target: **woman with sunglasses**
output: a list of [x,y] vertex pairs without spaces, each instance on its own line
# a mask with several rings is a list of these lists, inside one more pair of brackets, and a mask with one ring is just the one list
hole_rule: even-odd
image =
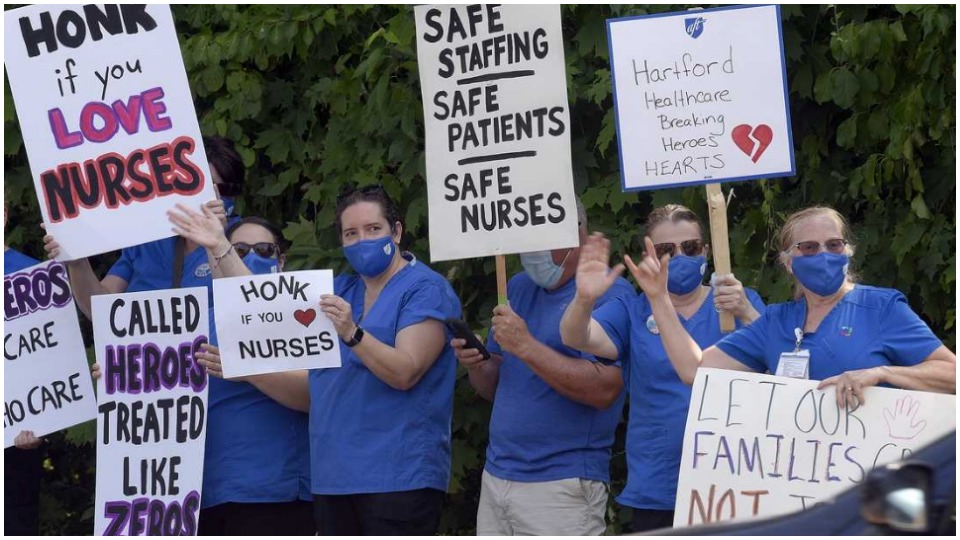
[[[645,295],[619,298],[594,310],[597,300],[624,270],[620,264],[611,272],[608,266],[610,242],[595,232],[583,248],[577,274],[577,292],[561,321],[561,335],[566,345],[603,358],[619,358],[623,365],[630,402],[626,449],[628,470],[627,484],[617,501],[633,509],[632,530],[638,532],[672,526],[685,420],[690,399],[690,387],[677,376],[661,342],[662,332],[653,316],[652,300]],[[671,257],[667,291],[675,317],[697,343],[707,347],[720,339],[719,312],[728,311],[734,314],[739,324],[750,324],[765,307],[755,291],[744,289],[733,275],[717,276],[710,287],[703,284],[709,248],[703,241],[702,224],[694,212],[680,205],[668,205],[653,210],[647,218],[646,230],[655,245],[647,248]]]
[[460,303],[446,279],[412,257],[398,251],[403,229],[396,205],[382,189],[377,186],[352,191],[337,198],[336,229],[352,273],[338,275],[334,284],[336,295],[324,295],[319,304],[341,337],[342,367],[310,372],[310,424],[312,480],[315,516],[320,535],[434,535],[437,531],[445,492],[450,479],[451,429],[456,360],[442,321],[447,318],[460,316]]
[[758,372],[820,380],[819,389],[836,385],[837,403],[844,408],[849,399],[854,407],[864,403],[864,388],[882,384],[903,389],[955,393],[956,357],[910,308],[903,294],[895,290],[857,284],[849,268],[853,249],[846,220],[835,209],[813,206],[788,217],[779,235],[781,264],[797,281],[797,295],[794,301],[771,306],[754,324],[727,336],[711,348],[695,341],[685,330],[671,308],[672,297],[665,290],[674,270],[665,257],[659,260],[651,256],[652,242],[647,238],[648,253],[637,267],[627,260],[632,272],[654,305],[654,314],[671,361],[682,379],[691,384],[699,366]]
[[[202,536],[224,535],[315,535],[315,530],[309,486],[308,390],[306,370],[224,379],[213,323],[210,343],[204,345],[197,359],[211,377],[209,383],[202,497],[198,534]],[[205,250],[214,278],[281,272],[285,261],[283,236],[278,226],[262,218],[248,217],[236,220],[225,232],[218,217],[205,209],[201,214],[181,204],[169,214],[176,233]],[[93,364],[93,378],[100,378],[99,365]]]

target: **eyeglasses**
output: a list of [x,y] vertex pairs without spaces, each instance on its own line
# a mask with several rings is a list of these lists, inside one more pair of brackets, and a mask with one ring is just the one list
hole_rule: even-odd
[[[699,239],[692,239],[681,242],[679,246],[682,253],[687,256],[698,256],[702,254],[704,249],[703,241]],[[677,244],[671,243],[661,243],[654,245],[657,258],[661,259],[666,255],[675,256]]]
[[356,193],[363,195],[378,192],[384,193],[385,191],[381,184],[374,184],[346,190],[338,195],[336,199],[337,204],[339,204],[344,200]]
[[844,252],[845,248],[848,244],[847,240],[840,238],[826,240],[823,244],[817,241],[806,241],[793,244],[790,248],[797,248],[803,256],[813,256],[821,253],[821,244],[829,252],[835,254],[840,254]]
[[244,242],[233,243],[233,246],[240,258],[244,257],[252,250],[258,255],[265,258],[271,258],[280,253],[279,245],[275,243],[265,242],[261,242],[251,245]]

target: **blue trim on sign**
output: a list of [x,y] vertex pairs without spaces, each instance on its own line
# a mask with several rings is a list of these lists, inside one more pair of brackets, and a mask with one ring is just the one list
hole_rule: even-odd
[[[796,175],[795,157],[787,75],[781,10],[779,4],[762,4],[760,5],[748,5],[728,6],[706,9],[652,14],[615,18],[606,20],[615,116],[618,154],[620,166],[621,188],[622,192],[631,192],[648,191],[669,188],[676,188],[709,184],[792,176]],[[780,50],[785,109],[788,133],[788,149],[790,161],[790,170],[772,173],[720,179],[709,179],[658,185],[627,188],[623,160],[623,152],[619,113],[617,99],[616,71],[614,65],[614,59],[611,28],[613,23],[644,19],[670,17],[764,7],[775,6],[778,22],[777,28],[780,45]]]

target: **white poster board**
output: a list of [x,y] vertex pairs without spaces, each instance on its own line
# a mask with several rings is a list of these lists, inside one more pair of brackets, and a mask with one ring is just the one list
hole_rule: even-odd
[[4,276],[4,438],[4,448],[12,446],[16,436],[23,430],[33,431],[36,438],[95,418],[98,411],[76,310],[69,284],[66,268],[60,263],[49,261]]
[[333,324],[319,308],[320,294],[334,294],[332,270],[314,270],[310,271],[275,273],[218,279],[213,281],[215,306],[218,306],[217,335],[224,378],[307,369],[341,367],[339,339]]
[[623,190],[627,191],[795,175],[795,166],[779,6],[739,6],[614,19],[607,21]]
[[172,236],[166,211],[179,202],[195,207],[216,198],[169,5],[77,5],[36,5],[5,11],[4,60],[45,228],[60,243],[62,260],[72,260]]
[[420,80],[424,107],[431,260],[436,261],[575,247],[579,243],[571,161],[569,112],[559,5],[482,5],[420,6],[415,7]]
[[686,427],[675,511],[674,526],[686,526],[758,516],[766,517],[803,510],[862,481],[871,468],[899,460],[956,429],[956,396],[873,387],[865,390],[865,406],[847,411],[838,407],[834,386],[818,392],[819,382],[726,370],[700,368],[694,383]]
[[207,373],[195,360],[201,345],[209,340],[208,291],[203,287],[170,290],[94,296],[92,302],[95,345],[102,376],[98,382],[97,469],[94,535],[197,535],[207,420]]

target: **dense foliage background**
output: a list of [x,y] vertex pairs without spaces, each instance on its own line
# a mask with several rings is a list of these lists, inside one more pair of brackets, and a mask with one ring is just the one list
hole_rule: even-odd
[[[770,239],[786,214],[812,204],[832,205],[852,220],[857,246],[856,260],[864,282],[900,289],[950,348],[955,350],[956,198],[956,93],[955,6],[783,6],[782,15],[797,168],[796,177],[724,185],[736,192],[729,215],[731,248],[736,274],[771,303],[789,298],[791,283],[778,269]],[[414,16],[410,6],[190,6],[173,8],[202,131],[234,138],[248,168],[247,191],[238,204],[243,215],[259,215],[284,224],[287,237],[294,242],[289,268],[345,267],[332,227],[335,195],[347,184],[382,183],[404,209],[410,249],[428,260],[422,109],[416,64]],[[592,228],[607,233],[621,252],[637,253],[642,239],[638,225],[653,206],[678,200],[706,214],[702,187],[624,195],[620,190],[605,20],[612,17],[686,9],[682,6],[593,6],[563,6],[563,15],[576,187],[586,206]],[[92,529],[94,463],[93,422],[50,437],[42,500],[42,530],[49,534],[88,534]],[[455,396],[453,478],[441,529],[445,533],[470,533],[473,529],[491,405],[475,395],[461,370]],[[10,214],[6,243],[42,259],[40,218],[9,89],[5,86],[4,143],[6,200]],[[479,330],[487,324],[495,298],[493,258],[438,263],[462,298],[466,318]],[[614,493],[618,493],[625,478],[622,425],[613,461]],[[611,503],[611,532],[620,532],[630,513]],[[93,262],[104,272],[116,255],[104,255]],[[508,258],[511,272],[520,268],[516,257]]]

